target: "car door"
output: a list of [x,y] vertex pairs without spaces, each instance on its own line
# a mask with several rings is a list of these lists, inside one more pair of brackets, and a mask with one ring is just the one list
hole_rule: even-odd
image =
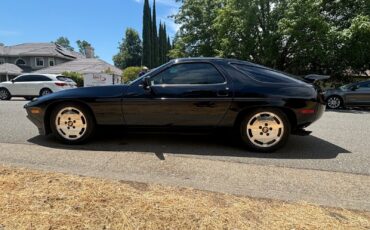
[[348,92],[346,96],[347,104],[347,105],[362,106],[369,106],[370,104],[370,82],[364,82],[353,86]]
[[30,75],[28,85],[27,83],[26,88],[28,95],[37,96],[39,95],[42,88],[51,88],[46,84],[49,84],[52,80],[49,78],[45,76],[41,75]]
[[28,82],[28,77],[27,75],[23,75],[16,78],[12,81],[12,85],[11,83],[8,88],[11,95],[16,96],[22,96],[27,95],[26,92],[26,86]]
[[123,103],[123,109],[125,120],[128,125],[161,126],[217,126],[220,122],[225,114],[231,103],[232,95],[229,89],[229,82],[213,64],[209,63],[198,62],[196,63],[178,63],[171,66],[149,78],[150,86],[144,90],[142,85],[134,84],[134,86],[129,88]]

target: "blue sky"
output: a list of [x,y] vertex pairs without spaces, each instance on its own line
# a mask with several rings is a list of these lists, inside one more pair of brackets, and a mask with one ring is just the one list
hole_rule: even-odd
[[[112,56],[118,52],[117,47],[123,36],[126,28],[131,27],[137,30],[141,36],[142,23],[143,0],[58,0],[1,0],[0,15],[0,43],[7,45],[11,45],[29,42],[48,42],[53,41],[60,36],[64,36],[68,37],[72,45],[76,46],[75,41],[84,39],[91,43],[95,49],[95,53],[102,59],[112,64]],[[158,23],[161,20],[166,22],[169,34],[173,36],[176,31],[177,26],[167,17],[177,12],[178,8],[178,4],[173,0],[157,0],[157,17]],[[153,0],[150,0],[151,5]]]

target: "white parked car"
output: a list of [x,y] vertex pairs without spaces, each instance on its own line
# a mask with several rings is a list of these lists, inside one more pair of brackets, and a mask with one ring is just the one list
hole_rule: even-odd
[[23,97],[28,100],[30,100],[35,97],[46,95],[51,93],[67,89],[76,88],[77,84],[72,80],[66,77],[61,75],[47,74],[24,74],[17,77],[11,81],[5,82],[0,82],[0,100],[9,100],[13,97]]

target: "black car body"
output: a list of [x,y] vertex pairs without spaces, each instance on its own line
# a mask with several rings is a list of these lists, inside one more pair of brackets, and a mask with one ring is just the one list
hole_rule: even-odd
[[336,109],[342,107],[370,107],[370,81],[359,82],[345,85],[336,89],[330,89],[325,92],[325,100],[327,103],[328,107],[332,109]]
[[[166,64],[150,72],[128,85],[123,85],[83,88],[68,90],[41,97],[25,105],[30,120],[38,127],[40,134],[48,134],[52,132],[60,137],[64,135],[63,131],[58,133],[58,127],[54,127],[55,123],[63,125],[65,131],[64,122],[68,129],[74,127],[69,118],[61,124],[60,119],[68,118],[61,112],[57,115],[53,115],[53,111],[66,107],[70,104],[80,107],[82,112],[90,117],[91,123],[98,125],[116,125],[148,127],[207,127],[211,128],[224,127],[239,127],[248,116],[252,116],[256,111],[260,111],[258,121],[247,135],[257,133],[263,134],[266,139],[275,124],[277,129],[280,123],[287,123],[285,127],[273,135],[282,135],[282,131],[288,135],[292,133],[302,133],[303,128],[307,127],[322,116],[325,104],[322,93],[314,85],[266,67],[243,61],[213,58],[190,58],[173,60]],[[258,146],[248,145],[256,150],[271,151],[281,147],[282,143],[264,147],[260,140]],[[67,140],[62,138],[69,143],[79,142],[85,139]],[[86,128],[83,117],[81,125]],[[78,113],[68,111],[67,114]],[[264,115],[263,110],[270,113]],[[274,114],[279,116],[273,120]],[[281,139],[271,140],[275,142]],[[261,132],[254,130],[258,128]],[[266,129],[264,123],[266,119]]]

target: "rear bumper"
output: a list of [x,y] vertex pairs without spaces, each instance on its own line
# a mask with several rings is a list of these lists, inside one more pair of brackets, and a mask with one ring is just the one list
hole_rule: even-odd
[[297,120],[297,125],[296,129],[301,129],[305,128],[309,126],[316,121],[320,119],[323,115],[325,111],[326,106],[324,104],[315,102],[314,105],[310,106],[314,112],[311,114],[304,114],[300,113],[300,110],[296,110]]

